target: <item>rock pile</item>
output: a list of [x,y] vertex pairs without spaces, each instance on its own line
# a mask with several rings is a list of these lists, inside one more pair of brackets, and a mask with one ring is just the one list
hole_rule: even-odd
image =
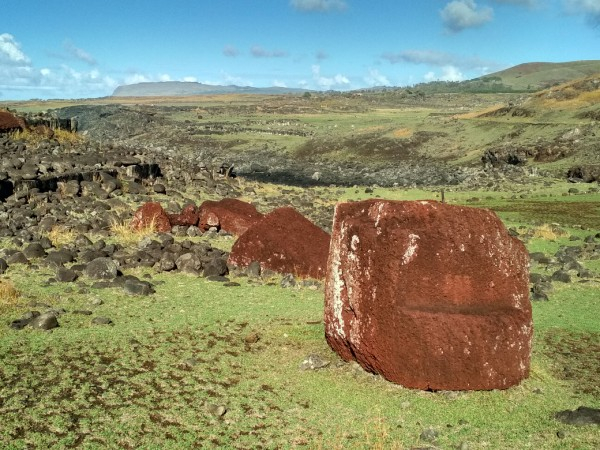
[[528,297],[528,255],[522,243],[509,235],[500,220],[490,211],[448,205],[436,202],[399,202],[373,200],[355,203],[341,203],[336,208],[326,284],[325,326],[327,342],[344,360],[355,360],[366,369],[407,387],[438,390],[473,390],[506,388],[520,382],[529,372],[532,331],[531,306]]

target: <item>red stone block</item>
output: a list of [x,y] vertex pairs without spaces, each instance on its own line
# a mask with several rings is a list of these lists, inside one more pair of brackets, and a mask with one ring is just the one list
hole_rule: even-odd
[[148,202],[137,209],[129,226],[134,230],[138,230],[149,227],[153,224],[157,232],[171,232],[171,225],[167,214],[158,202]]
[[198,213],[196,206],[192,204],[187,204],[183,209],[181,213],[177,214],[168,214],[169,220],[171,226],[197,226],[199,218]]
[[366,369],[407,387],[437,390],[473,390],[502,389],[517,384],[529,374],[532,331],[532,320],[528,280],[528,254],[523,244],[511,236],[496,215],[488,210],[448,205],[432,201],[413,202],[371,200],[362,202],[337,204],[335,213],[326,284],[325,327],[327,342],[345,360],[355,360]]
[[289,207],[285,207],[274,210],[240,236],[232,248],[229,258],[229,263],[234,266],[245,267],[254,261],[259,262],[262,269],[268,269],[281,273],[291,273],[297,276],[321,279],[325,277],[330,237],[327,233],[304,217],[294,209]]
[[213,227],[217,227],[225,231],[238,236],[242,234],[250,227],[262,219],[263,215],[257,211],[255,207],[249,203],[240,200],[229,198],[218,201],[206,201],[201,204],[199,211],[199,222],[198,226],[204,231]]

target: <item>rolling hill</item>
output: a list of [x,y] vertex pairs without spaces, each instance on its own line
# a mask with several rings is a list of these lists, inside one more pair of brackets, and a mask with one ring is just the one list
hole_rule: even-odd
[[184,96],[203,95],[226,94],[294,94],[300,94],[307,91],[303,89],[299,89],[280,87],[254,88],[256,87],[230,85],[226,86],[220,85],[211,85],[195,82],[164,81],[166,82],[147,82],[118,86],[112,94],[113,97],[134,97],[157,96]]
[[567,82],[576,79],[585,77],[596,73],[600,73],[600,60],[589,60],[585,61],[578,61],[558,63],[542,62],[533,62],[521,64],[507,69],[484,76],[474,80],[498,82],[516,91],[536,91]]

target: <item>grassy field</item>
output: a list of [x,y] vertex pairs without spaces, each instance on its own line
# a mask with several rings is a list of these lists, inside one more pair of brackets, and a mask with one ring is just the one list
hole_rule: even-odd
[[[362,448],[564,449],[600,448],[598,426],[574,427],[555,421],[554,412],[581,406],[600,407],[600,388],[596,377],[600,370],[599,276],[584,283],[556,284],[548,302],[533,302],[535,333],[530,377],[511,390],[483,392],[420,392],[394,385],[351,364],[341,362],[324,341],[322,289],[280,288],[278,277],[257,283],[245,278],[232,279],[241,285],[229,287],[186,275],[137,270],[132,274],[151,277],[157,292],[149,297],[130,297],[115,289],[93,290],[91,281],[82,277],[76,284],[45,283],[54,273],[42,267],[32,271],[15,264],[0,280],[17,291],[4,290],[0,305],[0,447],[8,449],[35,448],[142,448],[149,449],[222,448]],[[510,193],[477,191],[445,192],[446,201],[495,209],[508,226],[518,230],[530,250],[553,254],[563,245],[574,245],[570,237],[583,238],[600,230],[597,193],[566,194],[569,184],[524,186],[525,198],[512,199]],[[321,203],[376,197],[395,199],[439,199],[439,190],[378,189],[369,194],[363,188],[313,188]],[[50,332],[10,329],[7,324],[29,310],[45,310],[43,304],[69,312],[59,316],[60,327]],[[331,363],[317,372],[300,370],[300,363],[312,353]],[[599,260],[583,260],[585,267],[599,274]],[[93,317],[109,317],[114,325],[92,325]],[[279,187],[264,185],[262,193],[281,195]],[[549,222],[557,222],[561,232],[548,232]],[[90,310],[92,315],[75,314],[76,310]],[[544,270],[534,265],[532,271]]]

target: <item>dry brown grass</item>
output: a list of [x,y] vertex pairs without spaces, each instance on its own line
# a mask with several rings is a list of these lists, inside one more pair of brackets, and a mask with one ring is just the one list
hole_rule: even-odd
[[413,135],[413,131],[407,128],[402,128],[394,130],[393,135],[396,138],[407,138],[412,136]]
[[77,235],[75,231],[66,227],[62,225],[55,225],[49,232],[45,234],[55,247],[60,247],[64,245],[72,243],[75,239]]
[[19,291],[15,287],[11,280],[0,279],[0,311],[6,310],[18,305],[21,295]]
[[566,235],[567,233],[555,226],[550,224],[544,224],[535,228],[533,233],[533,237],[550,241],[553,241],[557,239]]
[[[86,139],[83,135],[60,129],[53,130],[53,139],[55,139],[62,145],[73,145],[82,143],[86,141]],[[48,138],[47,136],[34,130],[25,129],[21,131],[16,131],[10,134],[14,140],[21,140],[33,146],[37,145],[42,141]]]
[[123,221],[113,220],[110,226],[110,231],[114,236],[116,240],[125,244],[131,244],[139,242],[143,238],[154,235],[157,231],[156,223],[154,219],[144,227],[137,229],[132,228],[130,220],[121,220]]

